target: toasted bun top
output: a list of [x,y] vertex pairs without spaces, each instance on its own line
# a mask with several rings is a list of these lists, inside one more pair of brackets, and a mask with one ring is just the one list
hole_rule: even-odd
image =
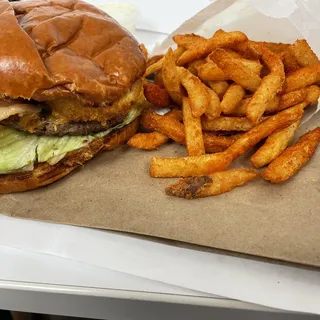
[[145,60],[136,40],[112,18],[97,8],[82,1],[74,0],[28,0],[12,4],[5,0],[0,0],[0,95],[13,98],[35,99],[41,101],[67,96],[77,96],[89,102],[109,104],[122,96],[145,71]]

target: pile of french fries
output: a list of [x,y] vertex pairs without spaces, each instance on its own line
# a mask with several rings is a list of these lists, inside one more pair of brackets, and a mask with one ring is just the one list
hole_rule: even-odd
[[[132,147],[148,150],[155,150],[170,140],[186,146],[187,156],[182,158],[152,158],[150,170],[150,175],[157,178],[182,177],[181,181],[165,189],[168,195],[191,199],[221,194],[259,177],[274,183],[283,182],[295,175],[312,157],[320,142],[320,126],[302,136],[296,143],[290,145],[300,124],[305,108],[318,102],[320,91],[320,61],[305,40],[298,40],[293,44],[272,43],[250,41],[244,33],[238,31],[228,32],[219,30],[209,39],[193,34],[177,35],[173,38],[178,47],[174,50],[169,49],[165,55],[150,58],[145,76],[147,80],[153,75],[153,83],[146,80],[145,87],[146,98],[155,106],[161,108],[170,106],[171,110],[162,116],[152,108],[143,114],[141,122],[142,131],[131,138],[128,143]],[[228,169],[234,161],[258,145],[261,141],[265,142],[254,152],[250,159],[253,169]]]

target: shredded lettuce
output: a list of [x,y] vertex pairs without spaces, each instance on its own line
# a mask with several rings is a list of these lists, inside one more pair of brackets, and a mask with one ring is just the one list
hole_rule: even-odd
[[37,136],[2,126],[0,126],[0,174],[6,174],[18,171],[22,171],[27,170],[24,168],[32,168],[35,162],[46,162],[53,164],[58,162],[69,152],[85,147],[93,140],[98,137],[106,136],[116,130],[120,129],[134,121],[141,113],[143,107],[138,103],[127,115],[123,122],[108,130],[100,133],[86,136],[65,136],[61,137],[45,136]]

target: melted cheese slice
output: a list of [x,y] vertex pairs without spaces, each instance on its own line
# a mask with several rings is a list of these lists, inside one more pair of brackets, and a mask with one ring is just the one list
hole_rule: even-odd
[[38,107],[30,104],[26,104],[10,102],[1,102],[0,105],[0,121],[4,120],[10,117],[10,116],[17,115],[21,116],[26,114],[30,114],[40,112],[41,109]]

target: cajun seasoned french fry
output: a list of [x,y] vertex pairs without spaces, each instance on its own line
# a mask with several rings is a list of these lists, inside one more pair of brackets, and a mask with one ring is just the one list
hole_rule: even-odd
[[272,51],[274,51],[267,47],[269,46],[264,45],[267,43],[263,42],[256,41],[250,40],[237,44],[232,47],[233,50],[240,54],[247,59],[256,60],[260,59],[261,57],[261,51],[260,53],[257,49],[258,46],[262,45]]
[[214,62],[210,61],[203,64],[198,67],[198,75],[201,80],[206,81],[219,81],[228,80],[227,76],[226,75]]
[[[246,59],[246,58],[237,52],[231,49],[225,49],[232,58],[239,59],[239,60],[242,64],[253,72],[259,75],[261,71],[263,66],[262,65],[259,61],[259,60]],[[209,57],[208,56],[207,60],[210,61]]]
[[251,59],[254,60],[259,59],[259,53],[257,53],[251,48],[250,44],[252,41],[250,40],[248,40],[237,44],[235,44],[230,48],[237,53],[238,53],[243,57],[247,59]]
[[213,51],[208,57],[214,62],[221,68],[228,78],[232,80],[246,89],[253,92],[257,90],[261,82],[260,76],[253,72],[249,69],[238,59],[234,59],[226,50],[218,48]]
[[232,111],[229,115],[229,116],[240,117],[245,117],[246,113],[246,108],[252,98],[251,96],[247,97],[246,97],[240,101],[240,102]]
[[287,108],[295,105],[302,102],[306,99],[307,93],[307,88],[303,88],[290,92],[286,93],[280,96],[280,99],[278,107],[275,111],[280,111]]
[[220,116],[221,112],[220,100],[219,97],[215,91],[206,87],[210,97],[210,101],[208,106],[205,112],[205,115],[210,119],[214,119]]
[[249,131],[253,126],[252,124],[247,118],[243,117],[228,117],[222,116],[215,119],[208,119],[207,117],[203,117],[202,120],[202,126],[203,130],[208,131]]
[[304,67],[288,75],[285,82],[284,89],[285,92],[289,92],[303,88],[311,85],[315,83],[320,81],[320,64],[315,64],[315,65]]
[[259,76],[260,76],[261,71],[263,66],[262,65],[258,60],[251,60],[243,58],[240,58],[239,60],[246,68]]
[[222,99],[229,86],[228,82],[226,81],[207,81],[208,85],[212,90],[216,92],[220,99]]
[[[268,102],[266,106],[266,113],[274,113],[280,110],[277,109],[279,108],[280,96],[276,95],[278,96],[273,97],[275,98],[269,101]],[[299,104],[297,103],[293,105],[292,106]]]
[[290,45],[288,44],[283,43],[265,42],[263,41],[259,42],[255,42],[251,41],[256,44],[260,44],[264,46],[270,50],[275,53],[279,53],[286,52],[288,49]]
[[232,112],[242,100],[244,98],[245,94],[245,90],[240,86],[236,84],[232,84],[234,85],[229,86],[228,90],[225,93],[221,102],[221,111],[226,115],[228,115],[232,113]]
[[277,131],[270,135],[267,139],[263,146],[259,148],[257,152],[250,158],[251,162],[255,168],[260,168],[268,164],[276,158],[280,153],[284,151],[290,142],[293,138],[296,131],[300,123],[300,119],[286,128]]
[[295,56],[290,48],[289,44],[278,43],[274,43],[262,42],[263,45],[273,52],[276,53],[280,54],[282,57],[282,59],[286,73],[290,73],[295,71],[299,69],[301,67]]
[[154,64],[163,58],[165,56],[162,54],[158,55],[157,55],[150,57],[147,61],[147,67],[148,67]]
[[200,69],[202,65],[206,64],[206,61],[203,59],[198,59],[194,61],[189,64],[187,69],[193,74],[194,74],[194,75],[199,77],[199,69]]
[[301,68],[301,67],[296,58],[289,50],[282,53],[282,58],[285,70],[286,73],[289,74],[296,71]]
[[165,135],[159,132],[155,131],[154,132],[148,133],[138,133],[131,137],[127,143],[129,146],[140,149],[147,150],[155,150],[157,149],[162,145],[164,144],[170,139]]
[[163,81],[162,74],[162,70],[161,70],[157,72],[154,78],[154,84],[155,84],[162,88],[165,88]]
[[276,98],[277,94],[281,92],[285,78],[284,67],[280,56],[274,53],[267,48],[261,44],[252,43],[250,44],[258,54],[259,53],[262,59],[270,70],[272,72],[263,78],[261,84],[253,96],[246,108],[246,115],[251,122],[256,125],[259,123],[270,102]]
[[320,90],[319,86],[315,85],[311,85],[311,86],[303,88],[283,94],[280,98],[279,106],[278,106],[277,110],[266,110],[271,112],[276,111],[280,111],[287,108],[295,105],[304,101],[305,101],[309,104],[313,104],[317,103],[319,98]]
[[211,38],[207,39],[193,34],[189,35],[177,35],[173,37],[174,41],[178,44],[188,49],[180,56],[177,62],[177,65],[182,66],[190,62],[200,58],[210,53],[213,49],[221,47],[230,47],[236,44],[248,40],[245,34],[241,32],[237,31],[231,32],[225,32],[221,30],[221,32],[218,30]]
[[197,156],[205,154],[204,142],[203,139],[201,123],[200,117],[195,117],[193,116],[190,104],[188,98],[183,98],[183,117],[185,132],[185,139],[187,151],[189,156]]
[[181,144],[185,144],[185,139],[184,126],[177,120],[173,117],[169,115],[162,116],[152,111],[148,111],[143,114],[142,119],[142,126],[147,129],[155,130],[167,136],[173,140]]
[[195,157],[173,158],[157,158],[155,157],[151,159],[150,174],[153,177],[165,178],[166,177],[183,177],[198,176],[207,175],[218,171],[222,171],[228,168],[232,161],[232,155],[225,152],[219,152],[221,153],[208,154]]
[[155,73],[161,70],[163,66],[164,58],[163,56],[162,58],[151,64],[147,67],[146,71],[144,76],[146,77],[153,73]]
[[282,59],[286,73],[290,73],[295,71],[301,68],[301,66],[295,56],[291,48],[291,45],[287,44],[279,43],[263,42],[259,42],[273,52],[276,53],[280,54],[282,57]]
[[[243,59],[248,60],[244,58],[242,54],[241,56],[241,54],[237,52],[232,49],[228,48],[224,48],[230,55],[232,57],[236,59]],[[206,60],[210,61],[209,57],[207,57]]]
[[[207,63],[202,63],[198,68],[199,73],[198,76],[203,80],[230,80],[227,76],[210,58],[210,56],[209,55],[206,59]],[[229,49],[224,49],[229,55],[240,62],[247,68],[258,75],[260,75],[261,70],[262,68],[262,64],[257,60],[251,60],[243,58],[241,55],[234,51]]]
[[178,46],[173,52],[173,55],[174,57],[176,63],[177,61],[181,55],[185,52],[185,48]]
[[311,66],[315,64],[319,64],[320,62],[317,56],[312,50],[307,41],[303,39],[304,40],[296,40],[294,44],[289,47],[292,51],[299,64],[303,67]]
[[257,52],[262,60],[263,60],[272,73],[276,73],[279,77],[284,77],[284,66],[280,55],[271,51],[267,47],[260,43],[250,42],[250,46],[254,48],[255,52]]
[[229,136],[225,136],[217,135],[213,133],[209,132],[204,132],[203,135],[205,149],[206,153],[214,153],[221,152],[225,150],[235,141],[242,135],[239,134]]
[[[148,75],[152,73],[156,72],[162,68],[162,64],[164,59],[164,55],[163,54],[159,55],[156,55],[147,60],[147,69],[146,74]],[[175,61],[178,59],[185,50],[185,49],[179,47],[173,51],[173,56]],[[157,65],[155,66],[148,71],[148,68],[152,66],[153,65]]]
[[175,43],[179,46],[186,48],[184,49],[189,49],[195,46],[195,44],[199,45],[199,44],[208,42],[207,41],[207,39],[201,36],[194,34],[183,34],[181,35],[179,34],[172,37]]
[[193,34],[186,34],[182,35],[174,35],[173,39],[177,45],[182,47],[186,49],[186,50],[181,56],[176,63],[180,66],[184,65],[197,59],[201,58],[205,53],[206,48],[207,44],[207,39],[201,36]]
[[295,71],[301,68],[293,53],[291,52],[289,44],[278,43],[264,42],[247,41],[247,42],[239,44],[235,47],[235,50],[239,51],[246,57],[253,59],[257,59],[261,58],[261,51],[256,49],[262,46],[266,48],[282,57],[282,59],[286,73],[290,73]]
[[281,56],[284,66],[286,72],[291,72],[295,71],[301,67],[296,59],[294,55],[289,49],[290,45],[281,43],[263,42],[250,41],[246,41],[246,42],[238,44],[234,49],[242,53],[246,57],[253,59],[257,59],[261,58],[261,50],[256,50],[262,47],[266,48],[274,53],[276,53]]
[[255,50],[260,53],[260,57],[273,74],[274,73],[283,78],[285,76],[284,67],[281,55],[273,52],[266,47],[260,44],[257,45],[255,44],[252,45],[255,46]]
[[175,109],[172,109],[164,115],[164,116],[172,118],[178,121],[182,121],[183,117],[182,110],[180,109],[173,108]]
[[[142,117],[142,125],[145,129],[154,130],[158,131],[164,135],[181,144],[185,144],[185,132],[184,125],[179,122],[182,118],[182,110],[174,109],[163,116],[151,111],[145,112]],[[204,133],[203,135],[205,150],[208,153],[213,153],[223,151],[229,147],[234,141],[240,137],[240,135],[224,136],[220,136],[210,133]]]
[[275,159],[271,162],[267,169],[262,173],[262,177],[266,180],[268,180],[274,183],[280,183],[286,181],[294,175],[311,159],[315,152],[320,142],[320,126],[302,136],[298,141],[298,142],[289,147],[284,151]]
[[[252,98],[253,97],[246,97],[238,104],[236,108],[232,111],[231,116],[242,117],[246,115],[246,109]],[[272,100],[268,101],[266,108],[266,112],[268,113],[272,113],[278,111],[279,104],[280,98],[281,97],[277,96]]]
[[191,107],[192,113],[195,117],[199,117],[203,115],[209,106],[210,104],[210,97],[209,92],[206,86],[201,82],[199,78],[195,76],[186,69],[182,67],[177,67],[177,68],[181,83],[187,91],[189,100]]
[[198,50],[201,48],[199,47],[195,47],[191,49],[187,49],[181,56],[178,60],[177,63],[178,66],[185,66],[190,63],[194,61],[204,57],[205,54],[199,52],[202,52]]
[[163,83],[173,101],[177,103],[179,105],[181,105],[182,101],[182,97],[180,83],[180,78],[177,72],[177,68],[175,62],[175,58],[173,52],[171,48],[170,47],[163,59],[162,72],[162,77]]
[[217,30],[213,36],[213,37],[209,38],[208,41],[207,53],[209,53],[215,49],[216,48],[230,48],[234,45],[238,43],[241,43],[248,40],[247,36],[242,32],[238,31],[226,32],[220,29],[221,30]]
[[162,88],[154,83],[147,82],[145,83],[144,84],[144,93],[147,100],[156,107],[163,108],[170,106],[170,97],[166,89]]
[[219,195],[226,192],[230,191],[236,187],[240,186],[258,177],[260,175],[254,171],[250,169],[234,169],[220,172],[216,172],[208,176],[204,176],[187,178],[182,179],[177,183],[170,186],[165,190],[167,195],[179,197],[187,199],[193,199],[211,196]]
[[319,100],[320,90],[319,86],[315,85],[313,85],[307,88],[306,102],[310,104],[316,104],[318,101]]
[[302,103],[298,105],[287,109],[277,114],[270,117],[249,131],[245,133],[230,146],[225,152],[232,155],[233,160],[241,156],[263,139],[267,137],[274,132],[279,129],[285,128],[301,118],[303,113],[303,109],[306,105],[306,103]]
[[269,103],[275,99],[277,94],[281,90],[283,83],[284,79],[279,76],[272,73],[267,76],[263,78],[261,85],[259,87],[246,107],[246,110],[245,110],[247,118],[255,125],[256,125],[260,122],[263,115],[267,108]]
[[170,196],[173,196],[182,198],[189,199],[189,200],[199,198],[198,193],[203,188],[213,183],[213,181],[211,177],[207,176],[200,176],[198,177],[193,177],[180,179],[177,183],[171,185],[165,189],[166,194]]

